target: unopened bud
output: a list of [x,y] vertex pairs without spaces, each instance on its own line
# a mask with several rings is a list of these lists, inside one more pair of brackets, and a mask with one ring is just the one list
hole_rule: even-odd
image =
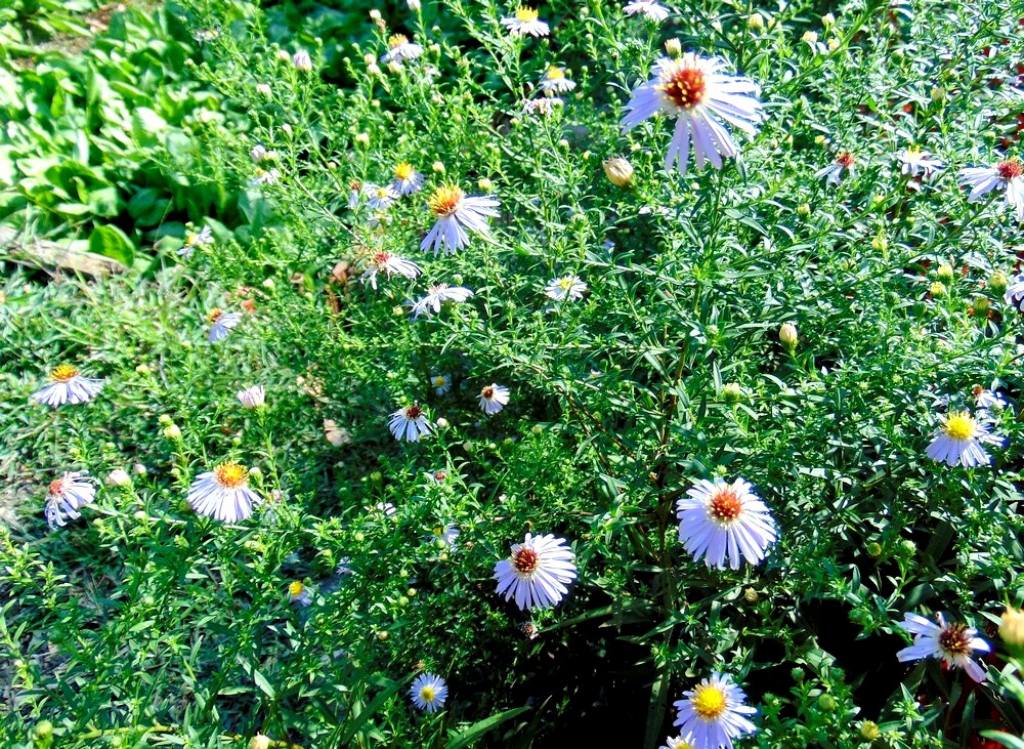
[[602,166],[608,180],[615,186],[625,188],[631,186],[634,173],[634,169],[627,159],[620,157],[614,157],[603,161]]
[[780,341],[786,348],[791,350],[796,347],[799,339],[797,329],[795,325],[791,323],[785,323],[780,326],[778,336]]

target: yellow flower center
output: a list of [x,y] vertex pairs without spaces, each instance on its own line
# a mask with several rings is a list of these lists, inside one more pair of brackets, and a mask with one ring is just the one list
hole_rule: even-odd
[[289,584],[288,588],[289,594],[293,598],[301,596],[304,591],[304,586],[302,582],[294,581]]
[[389,195],[389,190],[385,187],[379,187],[376,192],[377,197],[381,199],[386,199]]
[[247,480],[247,471],[245,467],[235,462],[229,462],[217,466],[214,470],[215,479],[220,486],[224,488],[233,489],[237,488],[245,484]]
[[413,176],[414,170],[413,166],[407,162],[400,162],[395,168],[394,173],[396,178],[400,180],[407,180]]
[[965,441],[973,438],[976,432],[977,425],[973,418],[966,412],[952,412],[947,419],[944,430],[947,436],[954,440],[961,441]]
[[217,321],[221,316],[224,312],[218,307],[214,307],[208,314],[207,318],[208,322],[213,323]]
[[436,698],[436,691],[432,685],[424,685],[419,692],[420,697],[424,702],[429,703],[433,702]]
[[709,722],[717,720],[726,710],[726,695],[718,686],[708,684],[698,686],[691,700],[692,707],[700,719]]
[[566,277],[559,280],[558,285],[563,291],[568,291],[573,287],[573,281],[570,277]]
[[69,364],[61,364],[53,369],[50,375],[51,379],[56,382],[66,382],[78,376],[79,372],[75,367]]
[[432,383],[435,388],[441,387],[445,385],[445,380],[443,376],[437,376],[432,379]]
[[439,217],[445,217],[454,213],[458,208],[465,194],[460,188],[454,185],[446,185],[437,188],[428,200],[428,204],[431,210]]
[[388,41],[389,47],[393,49],[407,43],[408,39],[405,35],[401,34],[395,34],[390,37]]
[[519,7],[516,12],[515,17],[517,20],[524,23],[536,21],[538,19],[539,15],[538,11],[529,7]]
[[557,80],[564,79],[565,75],[564,71],[560,68],[556,66],[550,66],[547,71],[546,76],[549,80]]

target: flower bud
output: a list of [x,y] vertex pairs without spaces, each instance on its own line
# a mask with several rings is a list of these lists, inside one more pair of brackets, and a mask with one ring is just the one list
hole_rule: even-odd
[[759,31],[763,29],[765,25],[765,19],[760,13],[756,12],[748,16],[747,21],[747,27],[754,31]]
[[1009,650],[1020,657],[1024,657],[1024,611],[1007,606],[1001,618],[1001,623],[999,627],[999,635]]
[[822,24],[826,27],[830,27],[835,24],[836,19],[832,13],[826,13],[822,18]]
[[444,163],[440,161],[434,161],[431,167],[432,171],[438,174],[443,174],[446,170]]
[[256,92],[262,96],[269,98],[272,96],[272,91],[271,86],[265,83],[261,83],[256,85]]
[[823,711],[830,712],[836,709],[837,705],[836,699],[831,695],[827,693],[824,693],[818,697],[818,705]]
[[795,325],[791,323],[785,323],[780,326],[778,336],[780,341],[787,349],[791,350],[795,348],[799,339],[797,329]]
[[814,45],[818,40],[818,34],[813,31],[809,30],[805,31],[800,40],[810,45]]
[[875,558],[881,556],[883,550],[881,545],[877,542],[869,542],[865,548],[866,552],[870,557]]
[[835,51],[840,47],[841,41],[836,37],[830,37],[827,43],[827,47],[831,53]]
[[725,401],[731,403],[737,403],[743,400],[744,394],[742,386],[734,382],[723,384],[722,394]]
[[48,720],[42,720],[34,726],[34,734],[37,739],[46,739],[52,736],[53,730],[53,724]]
[[105,480],[107,485],[115,487],[124,487],[131,484],[131,477],[124,469],[115,469],[108,474]]
[[955,275],[953,267],[947,263],[941,263],[937,270],[936,274],[939,279],[945,282],[951,282],[954,278]]
[[449,428],[450,423],[445,417],[441,417],[436,420],[436,426],[441,429]]
[[148,474],[148,469],[144,464],[140,463],[135,463],[132,468],[133,472],[138,476],[143,477]]
[[991,307],[991,302],[986,296],[979,295],[974,298],[972,303],[972,307],[974,314],[980,317],[987,317],[989,311]]
[[301,49],[292,56],[292,63],[296,70],[302,73],[307,73],[311,71],[313,66],[311,58],[308,52],[303,49]]
[[942,101],[946,95],[946,90],[942,87],[936,86],[931,89],[930,94],[931,99],[936,102]]
[[182,439],[182,433],[179,427],[175,424],[171,423],[164,428],[163,433],[164,437],[170,440],[175,441]]
[[271,742],[268,736],[261,734],[257,734],[249,741],[249,749],[269,749]]
[[485,177],[478,179],[478,188],[482,191],[486,192],[490,192],[493,188],[493,184],[491,180]]
[[803,203],[797,207],[796,211],[799,216],[804,217],[808,216],[811,211],[809,204]]
[[930,296],[935,298],[944,297],[947,292],[947,287],[940,281],[935,281],[930,285],[929,290]]
[[615,186],[625,188],[631,186],[634,173],[634,169],[627,159],[620,157],[614,157],[603,161],[602,166],[608,180]]
[[995,271],[990,277],[988,281],[989,286],[995,293],[1002,294],[1007,289],[1009,280],[1006,274],[1001,271]]
[[868,741],[874,741],[881,737],[881,732],[877,723],[869,720],[865,720],[861,722],[859,730],[861,737]]
[[361,133],[356,134],[355,139],[356,144],[364,146],[368,145],[370,140],[368,134],[364,132],[359,132]]
[[672,57],[680,57],[682,53],[682,46],[680,40],[677,38],[670,38],[665,42],[664,46],[667,53]]
[[755,604],[759,599],[759,595],[755,589],[751,587],[746,587],[743,592],[744,599],[747,603],[751,604]]

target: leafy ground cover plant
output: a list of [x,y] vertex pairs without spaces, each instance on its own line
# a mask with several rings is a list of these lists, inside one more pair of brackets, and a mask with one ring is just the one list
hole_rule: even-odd
[[152,284],[114,279],[99,287],[10,279],[2,318],[8,472],[38,500],[17,502],[17,526],[3,534],[9,742],[91,744],[539,746],[612,741],[654,747],[975,747],[1020,736],[1019,673],[1021,570],[1019,378],[1022,281],[1017,269],[1024,177],[1018,158],[1020,22],[1002,7],[955,3],[788,5],[552,3],[536,8],[450,1],[385,8],[255,7],[211,0],[183,5],[179,21],[205,42],[196,72],[232,115],[195,132],[203,158],[190,180],[248,185],[260,219],[231,238],[196,229],[183,251],[162,247]]

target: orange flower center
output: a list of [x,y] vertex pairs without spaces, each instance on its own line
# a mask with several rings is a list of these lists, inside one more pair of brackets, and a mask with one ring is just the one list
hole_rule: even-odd
[[50,377],[54,382],[66,382],[78,376],[79,372],[75,367],[69,364],[61,364],[52,370]]
[[374,254],[372,260],[374,264],[383,267],[391,257],[390,253],[383,251]]
[[727,523],[736,520],[740,515],[742,511],[742,504],[740,499],[736,492],[731,488],[723,488],[716,493],[711,499],[709,505],[709,511],[712,518],[721,523]]
[[853,154],[849,152],[842,152],[837,156],[836,161],[837,164],[845,168],[849,168],[855,163],[855,158]]
[[63,493],[63,483],[62,479],[57,479],[50,482],[49,487],[49,494],[52,496],[57,496]]
[[207,318],[209,323],[214,323],[222,316],[223,312],[220,308],[214,307],[208,314]]
[[539,558],[537,553],[534,549],[527,547],[523,547],[514,553],[512,559],[512,564],[519,573],[527,575],[532,573],[537,570]]
[[938,640],[940,648],[945,652],[954,655],[961,655],[968,654],[970,650],[970,639],[966,631],[967,629],[966,625],[959,623],[948,624],[940,634]]
[[682,109],[691,109],[701,103],[706,93],[706,83],[704,73],[696,68],[680,68],[673,73],[671,79],[663,85],[663,94],[678,107]]
[[458,208],[465,195],[461,189],[453,185],[447,185],[438,188],[428,200],[428,204],[431,210],[439,217],[445,217],[454,213]]
[[1002,179],[1007,180],[1015,179],[1024,175],[1024,167],[1018,159],[1011,159],[1000,162],[997,166],[998,173]]
[[247,472],[245,467],[237,463],[229,462],[217,466],[214,470],[215,479],[220,486],[224,488],[233,489],[237,488],[245,484],[247,480]]
[[408,407],[405,412],[406,418],[411,420],[416,419],[422,416],[423,412],[421,408],[417,405],[413,405]]
[[494,388],[489,386],[482,389],[481,394],[484,399],[491,399],[494,395]]

